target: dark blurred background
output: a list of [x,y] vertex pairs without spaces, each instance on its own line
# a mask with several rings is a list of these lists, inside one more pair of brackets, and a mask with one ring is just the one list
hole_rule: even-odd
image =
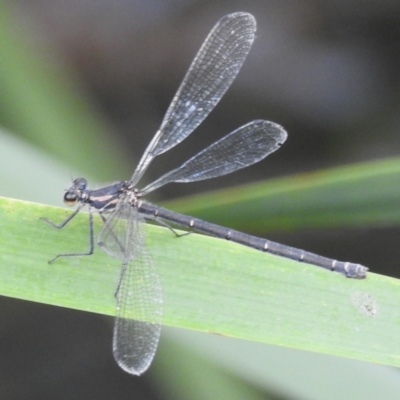
[[[67,64],[80,79],[81,88],[112,127],[116,141],[120,142],[127,158],[138,158],[156,130],[180,82],[206,35],[220,17],[230,12],[241,10],[254,14],[258,23],[257,38],[240,74],[223,100],[202,125],[199,132],[188,139],[175,154],[183,160],[217,138],[252,119],[265,118],[282,124],[289,133],[289,140],[274,158],[273,162],[219,180],[203,182],[207,190],[243,180],[248,181],[286,174],[397,155],[398,88],[398,73],[400,58],[398,47],[400,30],[397,18],[400,6],[397,2],[349,1],[343,2],[317,1],[218,2],[140,1],[19,1],[12,2],[17,24],[32,46],[50,45],[60,63]],[[175,196],[204,190],[200,183],[195,185],[179,185],[163,188],[162,196]],[[157,177],[166,169],[177,165],[180,160],[165,156],[151,171],[152,177]]]
[[[96,0],[65,1],[15,0],[8,3],[15,28],[33,49],[51,48],[55,62],[68,67],[79,83],[79,89],[110,128],[117,150],[122,152],[120,162],[124,164],[125,177],[116,176],[111,179],[127,179],[144,149],[156,131],[181,80],[205,37],[220,17],[233,11],[246,11],[255,15],[258,25],[257,38],[240,74],[216,109],[193,135],[173,151],[173,156],[160,157],[145,177],[149,182],[225,134],[253,119],[267,119],[283,125],[289,133],[289,139],[280,150],[258,165],[223,178],[189,185],[168,185],[157,193],[157,201],[248,182],[358,162],[398,156],[400,141],[399,135],[400,3],[394,0],[300,1],[164,1]],[[169,398],[160,387],[155,388],[151,372],[138,380],[124,374],[113,363],[110,347],[112,321],[102,317],[7,299],[3,299],[1,313],[12,321],[6,332],[2,332],[0,367],[0,397],[3,390],[3,398],[83,398],[87,399],[130,398]],[[334,241],[338,259],[347,259],[367,265],[375,272],[398,276],[398,258],[399,228],[382,226],[367,229],[278,232],[270,234],[268,238],[325,255]],[[275,388],[269,398],[304,398],[284,396]],[[25,341],[13,340],[22,330],[28,332]],[[82,347],[87,350],[83,359],[81,353]],[[66,351],[55,356],[61,347]],[[76,161],[71,153],[71,166]]]

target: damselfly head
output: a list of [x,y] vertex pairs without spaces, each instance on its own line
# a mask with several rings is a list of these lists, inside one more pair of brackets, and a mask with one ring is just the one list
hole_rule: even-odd
[[82,194],[82,191],[86,190],[87,184],[87,183],[86,179],[82,178],[76,178],[73,182],[73,184],[66,192],[64,196],[64,203],[69,206],[71,206],[75,205],[78,201]]
[[73,185],[69,190],[69,191],[76,190],[85,190],[87,187],[87,180],[83,178],[77,178],[73,181]]
[[77,193],[69,191],[67,191],[64,196],[64,203],[69,206],[72,206],[76,204],[78,200],[78,196]]

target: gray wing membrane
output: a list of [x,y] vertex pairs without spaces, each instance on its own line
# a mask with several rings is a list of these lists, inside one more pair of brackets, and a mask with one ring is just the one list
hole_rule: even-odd
[[153,359],[156,351],[161,331],[162,317],[162,292],[159,277],[152,260],[146,250],[143,247],[141,252],[133,260],[122,264],[120,280],[116,294],[117,308],[113,338],[113,353],[115,359],[122,369],[131,374],[139,375],[146,371]]
[[190,67],[168,109],[160,128],[146,150],[131,179],[132,185],[136,184],[143,174],[154,157],[170,149],[186,138],[208,115],[225,93],[237,75],[249,51],[254,40],[256,28],[256,21],[251,14],[240,12],[227,15],[221,19],[212,30],[201,47]]
[[269,121],[257,120],[244,125],[208,147],[190,159],[178,168],[171,171],[158,179],[141,190],[140,194],[144,195],[170,182],[192,182],[221,176],[238,170],[260,161],[270,154],[278,149],[285,141],[287,137],[286,131],[279,125]]
[[126,199],[121,198],[114,211],[109,216],[105,222],[99,234],[98,240],[98,244],[105,252],[111,256],[127,261],[137,256],[137,252],[144,246],[145,236],[145,223],[143,217],[138,213],[136,209],[129,204]]
[[116,300],[117,304],[113,340],[113,349],[114,357],[121,368],[132,374],[139,375],[148,368],[155,354],[160,335],[162,320],[162,292],[159,277],[149,253],[145,250],[146,226],[143,216],[138,213],[136,208],[132,207],[125,198],[120,201],[115,210],[107,219],[99,235],[98,245],[111,256],[122,259],[121,273],[116,292]]

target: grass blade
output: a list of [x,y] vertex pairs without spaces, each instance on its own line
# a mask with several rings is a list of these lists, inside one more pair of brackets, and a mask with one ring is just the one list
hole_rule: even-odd
[[385,225],[398,225],[400,221],[400,209],[397,202],[400,197],[400,186],[392,184],[400,180],[400,157],[372,162],[362,163],[308,173],[226,189],[164,203],[165,207],[212,221],[219,224],[246,231],[259,232],[305,228],[378,226]]
[[[397,338],[399,319],[400,284],[398,280],[370,273],[365,281],[351,280],[315,267],[266,254],[225,241],[194,234],[177,239],[167,229],[149,226],[149,245],[159,270],[165,292],[165,324],[251,340],[348,357],[396,366],[400,366],[399,354],[400,348]],[[0,246],[1,268],[0,291],[3,295],[110,315],[114,314],[114,285],[118,272],[118,260],[113,260],[98,250],[94,256],[63,259],[49,266],[47,260],[60,252],[84,250],[87,242],[87,215],[82,213],[64,230],[58,231],[38,219],[41,215],[58,222],[67,216],[67,210],[2,198],[0,202],[0,219],[2,224]]]

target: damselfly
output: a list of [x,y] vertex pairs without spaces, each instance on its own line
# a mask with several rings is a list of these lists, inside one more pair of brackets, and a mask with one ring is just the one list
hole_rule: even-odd
[[256,25],[254,17],[248,13],[238,12],[223,17],[210,32],[191,65],[170,106],[159,129],[147,148],[131,179],[95,190],[87,190],[87,181],[82,178],[75,179],[71,188],[67,190],[64,199],[67,204],[79,204],[75,212],[59,225],[46,221],[58,228],[63,228],[86,204],[89,208],[90,250],[85,253],[60,254],[50,261],[62,256],[92,255],[94,247],[93,218],[92,213],[95,208],[102,217],[104,224],[99,235],[98,244],[107,253],[122,260],[121,272],[116,292],[117,307],[113,341],[114,358],[126,372],[139,375],[148,368],[155,354],[161,330],[163,301],[161,283],[153,262],[145,246],[145,219],[170,221],[204,233],[227,239],[253,248],[322,267],[355,278],[365,278],[367,268],[357,264],[337,261],[220,226],[158,207],[142,200],[142,197],[168,183],[175,182],[192,182],[216,177],[230,173],[260,161],[280,147],[288,136],[281,126],[268,121],[257,120],[244,125],[200,152],[183,164],[142,189],[137,189],[137,184],[154,158],[172,148],[186,138],[206,117],[220,100],[238,73],[249,51],[255,37]]

